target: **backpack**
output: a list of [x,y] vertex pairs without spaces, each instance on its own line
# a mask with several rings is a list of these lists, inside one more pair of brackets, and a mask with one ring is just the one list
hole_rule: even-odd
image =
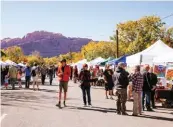
[[34,70],[36,69],[32,70],[31,74],[34,78],[36,75],[36,70]]

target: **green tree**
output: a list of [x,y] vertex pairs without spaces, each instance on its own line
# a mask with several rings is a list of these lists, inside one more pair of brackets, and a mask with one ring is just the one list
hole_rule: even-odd
[[[163,27],[164,23],[164,22],[161,21],[160,17],[154,16],[146,16],[138,20],[134,21],[129,21],[122,23],[118,24],[117,27],[119,35],[118,34],[119,39],[120,53],[123,54],[133,54],[143,50],[149,46],[150,45],[157,40],[161,38],[160,36],[161,30],[160,28]],[[112,36],[114,37],[110,37],[113,39],[117,36],[115,35]]]
[[5,59],[4,57],[5,61],[7,59],[9,59],[17,63],[18,63],[24,60],[25,57],[23,51],[20,47],[16,46],[12,47],[10,47],[6,49],[4,49],[4,52],[6,55]]
[[91,42],[86,45],[82,47],[81,52],[83,54],[84,58],[85,58],[90,61],[91,60],[92,60],[98,57],[108,58],[109,57],[115,57],[116,55],[116,43],[108,42],[100,41],[102,42]]

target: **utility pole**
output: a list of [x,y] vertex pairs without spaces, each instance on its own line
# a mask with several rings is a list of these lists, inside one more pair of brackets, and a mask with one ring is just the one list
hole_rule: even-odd
[[116,30],[116,56],[118,59],[119,55],[119,43],[118,40],[119,42],[118,35],[118,30]]
[[70,47],[70,54],[71,64],[72,62],[72,54],[71,45]]

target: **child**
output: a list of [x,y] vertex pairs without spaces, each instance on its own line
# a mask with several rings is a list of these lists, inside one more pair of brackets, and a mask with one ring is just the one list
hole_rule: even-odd
[[6,90],[8,87],[8,83],[9,79],[7,74],[5,77],[5,81],[4,83]]
[[17,76],[19,88],[22,88],[21,77],[22,79],[22,72],[20,68],[18,71],[18,72]]

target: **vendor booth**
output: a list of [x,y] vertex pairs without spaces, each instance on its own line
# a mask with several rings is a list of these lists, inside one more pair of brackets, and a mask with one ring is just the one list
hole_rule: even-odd
[[2,66],[6,66],[6,63],[2,61],[0,61],[0,65]]
[[87,61],[88,60],[84,59],[82,60],[81,60],[76,63],[72,64],[72,66],[77,66],[78,70],[81,70],[83,66],[83,64],[87,63]]
[[120,62],[122,62],[126,63],[126,59],[127,55],[125,55],[119,58],[115,59],[114,59],[106,63],[112,65],[116,65]]
[[[152,65],[153,63],[154,58],[158,58],[156,57],[161,58],[159,57],[165,55],[173,54],[173,49],[160,40],[159,40],[156,42],[148,48],[144,50],[143,51],[127,57],[126,61],[128,66],[132,66],[139,65],[149,64]],[[171,59],[170,56],[169,59]]]
[[109,57],[109,58],[102,62],[98,63],[99,66],[104,66],[110,61],[115,59],[113,57]]
[[157,75],[158,79],[158,83],[156,88],[156,92],[155,96],[157,101],[161,101],[163,106],[166,107],[172,107],[173,105],[173,69],[172,69],[168,66],[173,66],[173,65],[170,65],[171,61],[173,63],[173,54],[173,49],[160,40],[159,40],[146,49],[141,52],[135,54],[128,57],[127,58],[126,60],[128,68],[131,68],[135,66],[135,65],[139,65],[144,66],[142,65],[148,64],[153,67],[153,70],[156,75]]
[[16,66],[18,65],[14,62],[10,60],[6,60],[5,63],[9,65],[13,65]]
[[105,59],[101,57],[99,57],[87,63],[91,66],[93,66],[97,65],[97,64],[105,61]]

